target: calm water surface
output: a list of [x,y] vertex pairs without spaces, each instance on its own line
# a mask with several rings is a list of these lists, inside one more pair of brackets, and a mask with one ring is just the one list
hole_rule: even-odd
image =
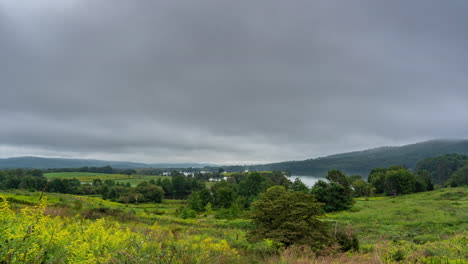
[[326,181],[325,177],[312,176],[304,175],[293,175],[288,178],[292,181],[293,181],[297,178],[298,178],[305,184],[309,187],[312,187],[318,180],[322,180]]

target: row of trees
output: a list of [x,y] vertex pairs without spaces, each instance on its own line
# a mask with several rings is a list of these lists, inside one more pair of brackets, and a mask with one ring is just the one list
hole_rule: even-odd
[[159,178],[156,180],[144,181],[140,183],[135,187],[131,187],[129,183],[125,184],[120,184],[112,180],[108,180],[102,181],[98,179],[94,180],[92,186],[86,186],[94,190],[94,192],[102,195],[103,199],[108,199],[119,202],[126,203],[162,202],[162,198],[179,199],[185,199],[193,192],[203,190],[206,184],[192,177],[187,177],[179,174],[170,178],[167,177],[163,179]]
[[399,166],[395,166],[388,168],[383,168],[373,169],[368,177],[368,181],[373,187],[376,194],[397,195],[433,190],[433,186],[430,175],[427,171],[423,170],[415,174],[408,170]]
[[41,170],[33,170],[18,169],[14,170],[0,170],[0,189],[29,189],[38,190],[44,188],[47,181],[44,177]]
[[468,165],[468,155],[452,154],[445,155],[426,159],[418,162],[416,167],[418,171],[421,170],[426,170],[431,176],[434,183],[441,185],[445,185],[454,187],[459,186],[468,185],[468,174],[466,172]]
[[227,180],[220,181],[213,184],[209,190],[205,187],[197,191],[195,191],[189,196],[188,205],[183,214],[186,214],[186,210],[192,210],[195,212],[202,212],[212,208],[217,209],[217,213],[218,217],[229,218],[233,218],[239,216],[243,210],[250,208],[251,203],[256,200],[259,194],[272,186],[282,186],[288,189],[291,183],[282,172],[251,172],[249,173],[235,173],[230,175]]

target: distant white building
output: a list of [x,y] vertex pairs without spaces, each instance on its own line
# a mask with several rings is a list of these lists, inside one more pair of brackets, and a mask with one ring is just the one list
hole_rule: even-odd
[[209,181],[214,182],[218,182],[223,180],[227,180],[229,178],[227,177],[223,177],[222,179],[218,178],[210,178]]

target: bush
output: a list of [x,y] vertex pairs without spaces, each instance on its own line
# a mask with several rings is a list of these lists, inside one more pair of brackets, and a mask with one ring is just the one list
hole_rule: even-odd
[[439,239],[439,237],[435,235],[429,234],[422,234],[424,235],[419,235],[414,237],[413,240],[415,243],[420,244],[424,244],[428,242],[432,242],[440,240]]
[[194,210],[190,209],[186,207],[184,207],[181,211],[179,215],[182,219],[195,218],[197,216],[197,212]]
[[348,192],[343,186],[334,182],[328,183],[324,181],[320,180],[312,187],[311,193],[316,197],[318,201],[324,204],[324,209],[326,212],[330,212],[344,210],[351,208],[354,202],[352,197],[352,193]]
[[255,225],[255,229],[249,233],[250,240],[258,240],[269,239],[287,246],[294,245],[307,245],[314,249],[319,249],[325,246],[329,238],[328,225],[317,219],[317,216],[322,215],[322,207],[312,195],[305,194],[301,192],[288,192],[283,186],[273,186],[260,195],[259,199],[252,203],[251,211],[249,215]]
[[353,229],[349,226],[346,228],[337,228],[335,229],[334,238],[334,242],[338,243],[340,246],[340,250],[345,252],[350,251],[355,251],[359,250],[359,241],[357,236]]

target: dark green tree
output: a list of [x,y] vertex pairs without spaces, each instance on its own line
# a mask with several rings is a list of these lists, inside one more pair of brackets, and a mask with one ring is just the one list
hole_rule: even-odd
[[369,183],[363,180],[355,180],[352,184],[352,186],[354,190],[353,195],[354,193],[354,197],[368,197],[372,195],[374,190],[374,187]]
[[145,181],[138,184],[135,191],[143,195],[143,199],[139,200],[142,202],[144,201],[147,202],[152,202],[161,203],[163,199],[164,195],[164,190],[159,186],[152,184],[148,182]]
[[253,221],[256,228],[249,233],[249,238],[253,240],[270,239],[288,246],[293,245],[307,245],[314,249],[318,249],[322,248],[326,245],[329,238],[329,232],[327,224],[320,221],[317,217],[323,213],[321,206],[313,196],[299,192],[288,192],[283,186],[273,186],[259,196],[259,199],[253,202],[249,216]]
[[448,181],[448,184],[453,187],[463,186],[467,186],[468,184],[468,165],[465,166],[459,169],[453,174],[451,176]]
[[377,194],[381,194],[385,192],[385,180],[387,169],[383,168],[374,168],[376,169],[372,169],[370,173],[368,178],[368,182],[375,188]]
[[309,193],[309,188],[299,179],[301,178],[296,178],[292,184],[290,186],[289,190],[297,192]]
[[239,186],[239,194],[246,197],[250,197],[257,196],[263,189],[264,191],[264,184],[263,184],[265,180],[258,172],[252,172],[254,173],[249,173],[244,179],[240,181]]
[[229,208],[233,204],[237,197],[237,189],[235,185],[224,181],[223,182],[219,182],[212,186],[213,198],[213,203],[214,207],[219,208]]
[[174,193],[176,199],[183,199],[187,194],[186,181],[186,177],[182,175],[172,176],[172,189]]
[[352,194],[346,188],[339,184],[334,182],[327,182],[320,180],[311,188],[311,193],[316,197],[318,201],[324,204],[324,210],[327,212],[337,211],[344,210],[348,209],[352,207],[354,202]]
[[394,195],[407,194],[416,192],[416,180],[414,175],[406,169],[402,168],[396,169],[391,169],[387,171],[385,179],[385,193],[388,195]]
[[415,175],[416,179],[416,187],[415,185],[416,192],[430,191],[434,189],[434,187],[432,183],[431,176],[428,171],[424,170],[421,170]]
[[209,203],[213,203],[213,198],[211,193],[207,188],[203,188],[199,193],[201,202],[204,208]]

